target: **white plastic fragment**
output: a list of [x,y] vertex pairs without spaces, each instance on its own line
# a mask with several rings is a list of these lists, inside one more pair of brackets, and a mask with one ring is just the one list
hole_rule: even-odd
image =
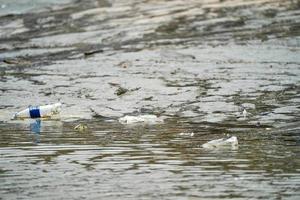
[[242,113],[244,118],[246,118],[248,114],[245,108],[244,109]]
[[183,132],[178,134],[181,136],[188,136],[193,137],[194,135],[194,133],[192,132]]
[[238,140],[236,136],[233,136],[229,138],[225,138],[213,140],[206,143],[202,145],[203,148],[208,149],[214,149],[218,148],[231,147],[232,149],[236,149],[238,146]]
[[48,105],[40,106],[29,106],[28,108],[14,114],[12,118],[12,119],[16,119],[33,118],[45,118],[50,117],[56,115],[60,113],[62,104],[60,103],[57,103]]
[[119,122],[123,124],[128,124],[143,123],[152,124],[159,123],[163,122],[163,119],[158,117],[154,115],[144,115],[134,116],[130,116],[126,115],[126,116],[119,118]]

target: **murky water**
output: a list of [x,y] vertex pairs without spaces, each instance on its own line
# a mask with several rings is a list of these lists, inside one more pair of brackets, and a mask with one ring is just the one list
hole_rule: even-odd
[[[185,2],[181,1],[100,1],[78,1],[63,5],[39,4],[33,14],[26,10],[17,15],[4,15],[0,19],[0,199],[208,199],[300,199],[300,117],[299,96],[300,56],[299,1],[253,0],[220,1],[214,0]],[[54,103],[60,100],[64,104],[60,119],[51,120],[10,120],[13,113],[32,105]],[[154,114],[165,118],[163,123],[153,124],[121,125],[117,118],[127,115]],[[226,137],[227,134],[237,136],[239,143],[238,148],[205,149],[200,146],[210,140]],[[73,129],[80,123],[87,125],[88,129],[81,132]],[[245,117],[242,112],[244,108],[248,111]]]
[[[13,126],[1,126],[1,197],[5,199],[25,198],[36,199],[46,198],[53,199],[65,198],[70,199],[94,198],[125,199],[152,199],[156,198],[165,199],[197,199],[201,198],[214,199],[224,198],[245,199],[299,199],[299,129],[292,126],[267,131],[263,128],[241,124],[210,125],[198,123],[190,124],[183,119],[179,118],[165,121],[162,125],[126,127],[114,122],[93,120],[88,122],[90,130],[85,133],[78,133],[74,132],[72,123],[42,121],[40,133],[30,129],[29,122]],[[221,137],[223,132],[237,135],[240,143],[238,149],[204,150],[199,145],[210,139]],[[187,131],[194,131],[194,136],[178,134]]]

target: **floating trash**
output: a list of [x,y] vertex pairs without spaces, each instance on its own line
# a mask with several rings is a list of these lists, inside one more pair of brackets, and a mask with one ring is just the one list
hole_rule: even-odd
[[233,149],[237,149],[238,145],[238,140],[236,136],[233,136],[229,138],[225,138],[213,140],[206,143],[202,145],[203,148],[208,149],[214,149],[218,148],[231,147]]
[[245,108],[244,109],[242,113],[244,118],[246,118],[248,114]]
[[79,124],[75,126],[74,129],[75,130],[79,132],[86,132],[88,130],[88,126],[84,124]]
[[245,107],[241,107],[241,111],[237,113],[237,119],[240,120],[246,120],[247,118],[250,114],[249,111],[248,113]]
[[179,133],[179,136],[188,136],[193,137],[194,135],[194,134],[192,131],[191,133],[187,132],[186,132]]
[[60,113],[62,104],[60,103],[56,103],[54,104],[47,105],[41,106],[30,106],[26,109],[19,112],[15,113],[12,119],[16,119],[33,118],[46,118],[51,117]]
[[120,118],[119,121],[119,122],[123,124],[127,124],[144,123],[153,124],[163,122],[163,119],[158,117],[154,115],[141,115],[139,116],[125,116]]

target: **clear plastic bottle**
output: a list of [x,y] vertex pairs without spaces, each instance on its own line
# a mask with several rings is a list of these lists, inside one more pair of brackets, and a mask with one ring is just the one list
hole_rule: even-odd
[[19,112],[15,113],[12,119],[32,118],[46,118],[60,113],[62,104],[60,103],[56,103],[54,104],[47,105],[41,106],[30,106],[26,109]]

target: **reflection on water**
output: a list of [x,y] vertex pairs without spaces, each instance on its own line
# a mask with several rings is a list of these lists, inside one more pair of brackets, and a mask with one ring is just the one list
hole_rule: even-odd
[[41,120],[39,119],[35,120],[34,122],[30,123],[30,128],[31,132],[36,134],[40,134],[41,128]]
[[34,136],[34,143],[39,143],[40,141],[41,124],[41,120],[39,119],[35,120],[34,122],[30,123],[30,129],[31,133],[35,134],[34,135],[33,138]]

